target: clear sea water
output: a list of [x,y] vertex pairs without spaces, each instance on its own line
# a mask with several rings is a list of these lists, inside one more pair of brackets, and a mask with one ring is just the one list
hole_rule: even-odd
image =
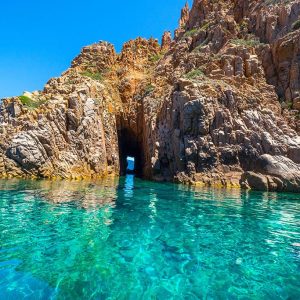
[[117,181],[105,181],[100,183],[84,182],[65,182],[0,180],[0,299],[164,299],[300,299],[300,195],[268,193],[215,189],[194,189],[178,185],[148,182],[128,176]]

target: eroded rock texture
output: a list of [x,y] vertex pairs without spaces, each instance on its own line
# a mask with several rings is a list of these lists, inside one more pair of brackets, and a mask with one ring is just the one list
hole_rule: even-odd
[[[125,43],[121,53],[117,54],[111,44],[104,42],[85,47],[66,72],[59,77],[50,79],[43,91],[3,100],[0,115],[0,175],[5,176],[26,176],[74,178],[92,177],[123,173],[126,169],[126,156],[134,156],[136,160],[136,172],[145,177],[156,180],[167,180],[201,185],[242,186],[265,190],[288,191],[299,191],[300,137],[300,31],[297,26],[300,12],[300,1],[268,0],[233,0],[229,1],[195,0],[191,9],[186,5],[182,10],[179,27],[176,31],[174,41],[169,31],[163,35],[161,47],[155,39],[146,40],[141,38]],[[293,176],[287,171],[292,170]]]

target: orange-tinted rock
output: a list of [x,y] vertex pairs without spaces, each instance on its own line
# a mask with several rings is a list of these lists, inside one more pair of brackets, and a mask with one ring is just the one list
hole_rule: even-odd
[[189,18],[189,6],[187,1],[184,7],[181,11],[181,15],[179,23],[179,27],[182,28],[184,28]]
[[172,41],[172,36],[170,31],[166,31],[168,32],[164,32],[162,39],[161,48],[163,52],[164,50],[164,52],[170,49]]

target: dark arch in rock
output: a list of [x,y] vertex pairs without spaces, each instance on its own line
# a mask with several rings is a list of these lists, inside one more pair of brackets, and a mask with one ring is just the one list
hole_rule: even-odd
[[138,137],[131,128],[122,128],[118,131],[119,147],[120,169],[120,175],[124,175],[126,174],[127,166],[127,157],[134,157],[135,161],[135,167],[134,171],[135,175],[140,176],[144,175],[143,174],[143,154],[142,156],[143,151],[141,142]]
[[120,174],[121,176],[126,175],[127,167],[127,157],[134,157],[135,162],[134,174],[139,177],[144,177],[145,165],[146,165],[145,158],[145,149],[143,141],[143,132],[144,128],[143,123],[143,112],[142,107],[137,107],[135,113],[130,116],[122,115],[117,117],[118,140],[119,148]]

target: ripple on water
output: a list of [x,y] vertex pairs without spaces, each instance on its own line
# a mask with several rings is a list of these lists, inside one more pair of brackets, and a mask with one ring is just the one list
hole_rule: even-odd
[[300,299],[300,196],[295,194],[285,194],[250,192],[243,192],[239,190],[205,189],[195,189],[183,186],[142,181],[129,176],[118,181],[88,182],[65,182],[0,180],[0,299],[172,299]]

